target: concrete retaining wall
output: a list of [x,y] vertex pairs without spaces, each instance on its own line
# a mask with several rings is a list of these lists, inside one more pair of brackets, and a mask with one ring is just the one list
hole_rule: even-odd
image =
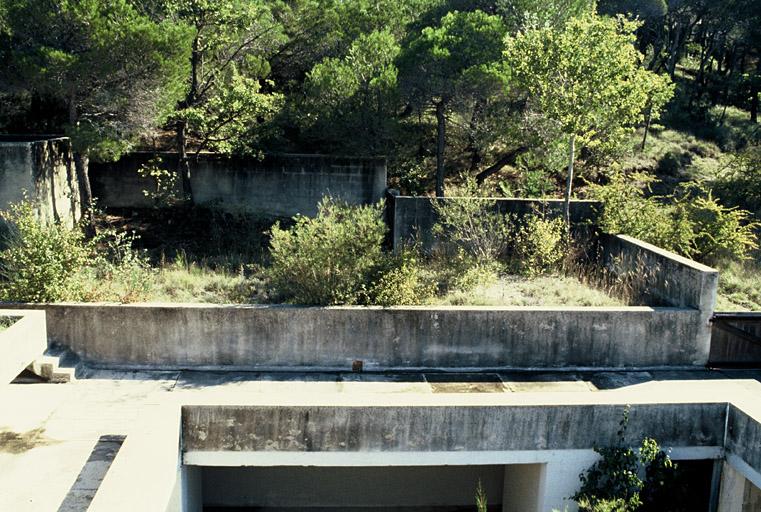
[[714,311],[718,286],[718,271],[712,268],[628,236],[620,235],[602,235],[600,240],[601,248],[601,263],[611,274],[619,276],[631,289],[633,294],[641,296],[648,304],[663,304],[674,307],[692,308],[699,312],[699,319],[695,325],[696,335],[694,342],[706,352],[710,351],[711,339],[710,319]]
[[[260,451],[301,452],[419,452],[557,450],[584,449],[614,445],[625,405],[487,406],[452,407],[408,406],[306,407],[286,406],[183,406],[182,446],[185,453],[219,451],[253,452]],[[723,446],[726,404],[652,404],[631,406],[626,440],[638,444],[646,435],[657,439],[661,445],[674,447]]]
[[23,311],[1,309],[0,317],[10,317],[18,319],[12,325],[0,331],[0,387],[10,382],[30,364],[37,358],[43,354],[47,347],[44,312],[31,310]]
[[68,138],[38,138],[1,136],[0,141],[0,209],[5,209],[11,204],[27,199],[31,201],[39,217],[47,221],[61,221],[73,226],[79,219],[81,214],[78,185],[71,152],[71,146]]
[[[323,196],[329,195],[356,204],[374,203],[382,199],[386,184],[386,163],[384,158],[358,158],[310,155],[267,155],[262,161],[255,158],[231,158],[203,153],[190,161],[192,186],[195,204],[211,205],[227,211],[276,216],[292,216],[298,213],[312,215],[316,213],[316,206]],[[152,207],[153,203],[142,191],[152,189],[156,184],[139,176],[137,170],[157,153],[134,153],[125,156],[115,163],[90,163],[90,176],[93,192],[102,207]],[[171,153],[159,153],[166,168],[175,171],[177,155]]]
[[[474,199],[453,197],[441,198],[398,196],[388,194],[388,220],[391,230],[393,246],[395,250],[404,243],[419,242],[423,249],[431,249],[435,244],[432,230],[438,218],[432,202],[459,201],[470,201]],[[522,216],[535,211],[545,212],[552,216],[561,216],[563,211],[563,201],[555,199],[538,200],[534,199],[504,198],[487,198],[496,203],[498,210],[503,213],[511,213]],[[571,212],[572,222],[579,224],[587,221],[593,223],[597,217],[597,209],[601,204],[596,201],[573,200],[571,206]]]
[[42,307],[46,310],[49,342],[64,344],[90,363],[112,367],[191,368],[209,367],[279,369],[284,368],[350,369],[354,360],[362,360],[367,370],[426,368],[568,368],[585,367],[606,368],[705,365],[709,346],[701,342],[701,311],[691,309],[635,307],[607,308],[458,307],[399,307],[395,308],[266,306],[57,304],[13,307]]

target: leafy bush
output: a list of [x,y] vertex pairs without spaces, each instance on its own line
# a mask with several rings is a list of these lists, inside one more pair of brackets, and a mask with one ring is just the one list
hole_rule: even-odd
[[713,185],[713,191],[721,200],[724,204],[749,210],[755,213],[757,217],[761,217],[761,159],[761,146],[756,145],[748,148],[737,156],[718,176]]
[[693,183],[674,194],[660,197],[646,195],[649,185],[655,180],[648,175],[638,174],[634,176],[635,181],[627,180],[620,174],[614,174],[607,185],[590,185],[591,194],[605,204],[599,223],[604,232],[630,235],[663,248],[700,261],[712,263],[724,258],[746,259],[757,246],[756,230],[759,226],[747,211],[723,206],[703,184]]
[[385,306],[400,305],[422,305],[436,293],[436,287],[431,275],[425,272],[421,264],[416,249],[402,249],[398,254],[385,256],[385,262],[377,272],[378,277],[371,285],[365,300],[369,303]]
[[155,207],[160,208],[170,207],[180,202],[182,198],[179,189],[179,178],[178,174],[167,169],[162,165],[163,161],[161,157],[154,157],[148,163],[141,166],[137,171],[140,177],[152,182],[152,189],[143,191],[144,196],[152,201]]
[[12,205],[8,211],[2,213],[2,220],[7,223],[7,231],[3,242],[4,248],[0,253],[0,299],[4,301],[19,302],[50,302],[70,300],[77,300],[83,295],[75,276],[87,263],[93,251],[92,245],[86,241],[81,230],[68,228],[62,224],[54,223],[47,224],[39,220],[29,202]]
[[[629,416],[628,405],[620,421],[616,445],[594,449],[602,457],[585,474],[580,475],[581,487],[572,499],[578,503],[580,512],[628,512],[641,511],[682,512],[686,500],[681,499],[679,489],[685,486],[677,466],[652,438],[645,438],[638,451],[626,445],[625,439]],[[645,481],[639,477],[644,467]]]
[[323,305],[350,304],[419,304],[431,295],[433,288],[427,281],[413,249],[408,249],[396,255],[383,253],[382,246],[386,233],[386,226],[382,218],[380,206],[351,206],[325,198],[319,205],[316,218],[297,216],[291,229],[283,229],[277,222],[271,229],[271,265],[267,273],[275,293],[291,303]]
[[566,233],[565,224],[562,218],[551,218],[538,214],[531,214],[525,219],[518,230],[515,240],[515,250],[516,262],[521,273],[528,276],[536,276],[558,271],[566,255]]
[[318,215],[314,218],[297,216],[293,227],[287,230],[276,223],[271,230],[270,248],[272,261],[269,274],[274,289],[291,303],[328,305],[341,304],[355,304],[359,302],[365,287],[382,262],[382,249],[386,228],[381,217],[381,209],[377,206],[350,206],[325,198],[318,206]]
[[474,180],[468,180],[463,186],[448,190],[452,197],[462,198],[462,200],[433,200],[433,207],[438,217],[438,222],[434,225],[433,232],[441,241],[445,250],[456,253],[461,252],[472,258],[475,263],[488,264],[503,257],[510,245],[514,228],[514,216],[499,212],[495,201],[480,197],[480,191]]

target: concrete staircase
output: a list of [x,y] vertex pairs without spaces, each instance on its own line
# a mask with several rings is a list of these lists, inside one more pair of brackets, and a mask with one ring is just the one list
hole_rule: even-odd
[[78,357],[73,353],[67,349],[60,347],[51,347],[41,356],[27,366],[26,370],[27,378],[32,378],[38,382],[57,383],[67,383],[76,380],[76,375],[80,362]]

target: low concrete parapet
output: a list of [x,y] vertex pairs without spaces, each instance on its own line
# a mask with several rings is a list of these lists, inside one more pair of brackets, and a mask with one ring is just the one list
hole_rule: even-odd
[[47,313],[48,341],[67,346],[87,363],[104,367],[149,368],[305,369],[348,370],[357,359],[363,361],[365,370],[528,368],[638,368],[706,365],[709,347],[701,338],[701,312],[695,309],[636,307],[607,308],[575,307],[550,308],[536,307],[308,307],[270,305],[140,304],[57,304],[49,305],[17,305],[12,307],[42,307]]
[[45,315],[45,311],[26,310],[25,311],[0,309],[0,318],[6,318],[17,319],[14,323],[0,332],[0,385],[9,383],[31,363],[37,358],[44,353],[47,347],[47,341]]
[[[186,463],[209,464],[213,459],[203,460],[204,452],[335,452],[396,453],[409,451],[419,453],[442,452],[501,452],[547,450],[576,450],[615,445],[625,405],[584,405],[470,406],[344,406],[183,406],[182,411],[182,443]],[[630,406],[627,440],[635,443],[646,437],[654,437],[664,447],[723,447],[726,403],[692,404],[640,404]]]
[[631,293],[640,296],[650,304],[661,304],[674,307],[691,308],[699,313],[694,342],[706,352],[710,351],[711,339],[711,329],[710,322],[716,302],[719,274],[717,270],[629,236],[603,234],[601,238],[601,264],[608,272],[622,280],[631,289]]

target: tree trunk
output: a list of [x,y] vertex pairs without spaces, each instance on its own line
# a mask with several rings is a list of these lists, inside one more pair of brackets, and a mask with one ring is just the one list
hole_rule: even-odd
[[640,152],[645,150],[649,129],[651,124],[652,116],[652,105],[649,105],[647,110],[643,138],[641,143]]
[[750,118],[751,122],[756,123],[758,122],[759,99],[759,95],[761,91],[759,91],[759,82],[761,82],[761,58],[759,58],[757,62],[756,71],[756,75],[753,79],[751,89]]
[[444,187],[445,171],[444,156],[446,140],[445,101],[443,100],[436,103],[437,135],[436,170],[436,197],[444,197]]
[[[72,148],[76,177],[77,177],[80,201],[81,218],[85,219],[85,233],[89,236],[95,235],[93,212],[94,205],[89,177],[89,167],[88,156],[80,150],[82,148]],[[76,92],[72,91],[69,96],[68,109],[68,122],[72,129],[76,129],[78,122],[78,114],[76,104]]]
[[499,158],[495,163],[477,174],[476,177],[477,184],[482,184],[487,178],[496,173],[509,164],[514,164],[518,156],[529,150],[529,146],[521,146],[517,148]]
[[564,202],[564,216],[568,233],[570,233],[571,224],[570,209],[570,204],[574,171],[575,149],[575,135],[571,135],[569,141],[569,154],[567,180]]
[[190,169],[187,151],[187,125],[186,121],[182,120],[177,123],[176,132],[177,144],[178,162],[178,166],[177,170],[180,176],[184,199],[191,204],[193,203],[193,194],[190,176]]

